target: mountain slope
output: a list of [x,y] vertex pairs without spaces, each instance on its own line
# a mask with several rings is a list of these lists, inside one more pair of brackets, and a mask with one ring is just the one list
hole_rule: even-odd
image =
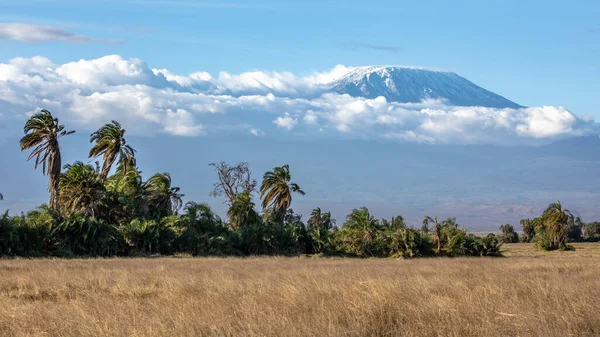
[[418,103],[425,99],[443,99],[448,104],[458,106],[480,106],[496,108],[520,108],[521,106],[505,98],[478,86],[466,79],[454,73],[450,72],[409,67],[382,66],[376,67],[358,67],[331,83],[331,91],[356,97],[376,98],[383,95],[388,101],[407,103]]

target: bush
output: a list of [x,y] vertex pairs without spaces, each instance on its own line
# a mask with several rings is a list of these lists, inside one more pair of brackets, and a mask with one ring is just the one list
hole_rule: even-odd
[[599,242],[600,240],[600,222],[594,222],[592,223],[584,224],[583,229],[584,233],[583,234],[583,239],[584,241],[593,242]]
[[568,245],[569,239],[569,233],[574,226],[574,216],[567,210],[563,209],[559,201],[558,203],[549,204],[548,207],[540,217],[535,219],[535,236],[533,240],[537,249],[546,250],[573,250],[574,248]]
[[505,224],[500,226],[500,232],[502,233],[500,239],[503,243],[515,243],[519,242],[519,236],[517,232],[515,231],[513,226],[509,224]]
[[471,255],[476,256],[486,256],[497,257],[502,256],[501,247],[504,242],[495,235],[491,233],[484,237],[474,237],[473,248]]
[[387,255],[394,257],[400,257],[407,258],[429,256],[433,256],[433,246],[428,235],[425,235],[421,232],[413,228],[403,227],[405,228],[400,228],[393,232],[390,232],[390,236],[389,251]]

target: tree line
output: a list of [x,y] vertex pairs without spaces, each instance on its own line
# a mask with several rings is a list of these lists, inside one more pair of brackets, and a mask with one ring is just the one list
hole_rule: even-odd
[[575,242],[600,242],[600,222],[584,223],[580,217],[576,217],[559,202],[550,204],[540,216],[532,219],[522,219],[520,222],[523,230],[520,236],[511,224],[500,225],[500,237],[502,241],[506,243],[527,242],[534,242],[536,248],[542,250],[571,250],[575,249],[568,243]]
[[[43,110],[26,121],[20,144],[21,151],[30,151],[28,159],[48,177],[49,203],[29,212],[10,217],[7,211],[0,219],[0,255],[17,256],[128,256],[183,253],[199,256],[293,255],[308,254],[361,257],[477,256],[501,256],[501,244],[519,240],[511,225],[502,226],[502,235],[475,236],[459,226],[454,218],[440,220],[436,217],[426,217],[419,228],[408,226],[400,215],[386,220],[374,217],[366,207],[353,210],[339,227],[329,212],[314,208],[306,222],[291,209],[292,197],[306,194],[297,183],[293,183],[289,165],[283,165],[265,173],[260,185],[253,179],[247,162],[233,165],[224,162],[211,164],[217,176],[211,196],[225,198],[228,208],[226,220],[215,214],[207,204],[189,202],[184,205],[180,188],[173,185],[169,172],[155,174],[145,181],[136,162],[136,150],[127,143],[125,130],[116,120],[104,125],[90,136],[91,147],[88,158],[96,161],[94,165],[79,161],[62,166],[60,139],[76,132],[68,130],[47,110]],[[541,217],[525,221],[528,229],[523,236],[523,241],[534,241],[541,249],[568,249],[574,227],[580,228],[583,237],[600,238],[597,224],[584,226],[558,203],[551,205]],[[258,208],[253,201],[257,193],[261,201]]]

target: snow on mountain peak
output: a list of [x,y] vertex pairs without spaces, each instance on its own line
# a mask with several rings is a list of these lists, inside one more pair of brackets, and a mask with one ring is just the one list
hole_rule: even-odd
[[478,86],[464,78],[452,72],[442,70],[408,66],[365,66],[349,68],[347,72],[336,79],[329,84],[331,91],[356,97],[375,98],[381,96],[385,97],[388,101],[392,101],[404,103],[416,103],[429,99],[441,99],[451,105],[462,106],[479,106],[499,108],[520,108],[521,106],[505,98]]
[[348,67],[346,73],[339,77],[334,80],[334,82],[341,80],[341,79],[350,77],[355,78],[360,78],[367,75],[375,73],[381,76],[391,76],[392,73],[403,69],[418,70],[434,72],[448,72],[440,69],[412,66],[385,65],[380,66],[368,66]]

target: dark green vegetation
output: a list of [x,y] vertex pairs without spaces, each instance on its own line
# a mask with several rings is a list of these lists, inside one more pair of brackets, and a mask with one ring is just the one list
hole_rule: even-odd
[[[549,205],[542,215],[533,219],[524,219],[520,221],[523,228],[523,233],[519,240],[522,242],[531,242],[535,243],[536,248],[543,250],[570,250],[574,249],[568,242],[600,242],[600,223],[596,222],[588,223],[584,223],[579,217],[575,217],[569,210],[564,209],[561,203],[557,202]],[[505,238],[512,234],[504,233]]]
[[[306,193],[292,179],[289,165],[283,165],[265,173],[258,192],[261,199],[259,211],[253,199],[257,185],[247,164],[212,163],[218,177],[210,196],[224,196],[229,207],[226,221],[213,213],[208,205],[189,202],[183,205],[180,188],[173,186],[170,173],[156,173],[145,181],[135,159],[135,150],[125,140],[126,131],[115,120],[91,134],[92,147],[88,158],[102,158],[102,165],[97,161],[94,166],[80,161],[62,166],[59,138],[72,134],[46,109],[27,120],[20,143],[22,151],[31,150],[30,159],[35,158],[35,168],[41,165],[43,174],[49,178],[50,203],[20,216],[9,216],[7,211],[0,219],[0,255],[28,256],[125,256],[185,253],[195,255],[284,255],[317,254],[360,257],[479,256],[500,256],[501,243],[518,241],[518,235],[510,224],[501,226],[502,235],[475,236],[460,228],[454,218],[443,220],[425,216],[422,227],[414,228],[407,225],[400,215],[391,219],[377,219],[365,208],[355,209],[341,226],[337,226],[330,213],[315,208],[306,222],[290,208],[293,196]],[[524,229],[523,241],[533,241],[542,249],[569,249],[568,241],[600,239],[600,229],[597,223],[586,225],[557,203],[551,205],[539,218],[522,221]]]

